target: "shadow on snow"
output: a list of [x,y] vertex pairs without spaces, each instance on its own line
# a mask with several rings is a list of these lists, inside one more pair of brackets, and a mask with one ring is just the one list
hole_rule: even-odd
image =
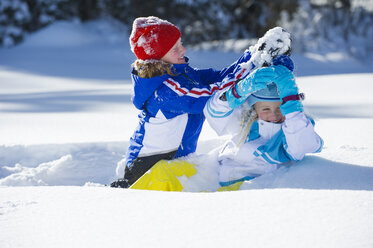
[[283,166],[274,172],[257,178],[244,184],[241,188],[246,190],[251,189],[284,188],[293,188],[319,190],[373,190],[373,167],[362,166],[332,161],[316,156],[306,156],[306,158],[302,161],[289,166]]
[[[117,103],[121,104],[130,102],[130,95],[125,93],[121,94],[114,94],[111,92],[107,93],[103,90],[76,90],[74,91],[66,91],[50,92],[36,93],[14,94],[0,94],[0,103],[3,105],[0,112],[27,112],[31,113],[44,112],[76,112],[97,107],[97,105]],[[8,103],[10,106],[6,106]]]

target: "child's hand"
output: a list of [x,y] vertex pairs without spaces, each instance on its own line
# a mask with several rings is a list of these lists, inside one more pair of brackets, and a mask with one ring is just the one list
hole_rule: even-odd
[[300,103],[301,98],[298,92],[298,88],[295,82],[295,78],[292,72],[286,67],[282,65],[273,66],[276,72],[277,76],[274,82],[276,83],[281,100],[282,99],[283,103],[280,107],[283,115],[293,112],[298,111],[303,111],[303,106],[301,102]]
[[246,99],[249,95],[259,90],[266,88],[268,84],[274,81],[277,76],[277,74],[272,66],[264,68],[257,69],[248,75],[247,77],[240,81],[230,89],[227,91],[226,96],[228,103],[231,108],[236,108],[242,104]]
[[245,78],[239,82],[237,83],[236,87],[237,93],[241,96],[247,96],[252,93],[262,89],[266,88],[269,83],[273,82],[277,75],[273,67],[264,67],[266,68],[261,68],[257,69],[251,73]]
[[276,84],[281,98],[298,93],[298,88],[295,82],[295,79],[293,73],[286,67],[282,65],[277,65],[273,67],[277,75],[275,81],[274,81]]

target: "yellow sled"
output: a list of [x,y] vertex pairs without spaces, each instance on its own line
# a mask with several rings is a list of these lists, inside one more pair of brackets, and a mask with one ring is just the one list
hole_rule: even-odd
[[185,176],[189,178],[197,172],[194,165],[182,160],[172,160],[168,161],[166,160],[162,160],[157,163],[145,174],[133,184],[130,188],[133,189],[158,190],[161,191],[182,191],[183,187],[177,177]]
[[[152,168],[133,184],[130,188],[131,189],[156,190],[161,191],[182,191],[183,187],[179,180],[179,177],[185,176],[188,178],[196,174],[197,172],[196,165],[190,163],[186,161],[180,160],[161,160],[155,164]],[[217,189],[217,191],[235,191],[239,189],[243,182],[237,182],[237,183]]]

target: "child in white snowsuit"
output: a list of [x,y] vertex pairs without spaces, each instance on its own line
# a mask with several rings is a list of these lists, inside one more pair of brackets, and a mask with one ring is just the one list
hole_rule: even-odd
[[124,178],[112,183],[111,187],[129,187],[156,163],[163,159],[167,160],[184,156],[195,152],[198,140],[205,118],[203,112],[206,102],[213,93],[231,86],[242,74],[238,75],[235,72],[239,64],[247,62],[251,57],[249,51],[245,52],[239,59],[230,66],[221,70],[207,69],[196,69],[189,66],[188,59],[184,54],[186,50],[182,44],[180,30],[174,25],[164,20],[152,16],[138,18],[134,21],[130,41],[131,49],[137,57],[132,69],[133,92],[132,97],[133,104],[141,111],[139,115],[139,124],[130,140],[125,160],[119,164],[117,169],[124,165]]
[[[221,186],[227,186],[242,181],[251,179],[276,169],[280,164],[303,159],[306,153],[313,153],[321,151],[324,142],[314,130],[314,121],[304,113],[300,95],[292,71],[282,65],[275,65],[266,69],[275,72],[276,76],[271,84],[263,83],[261,79],[253,80],[243,80],[230,90],[217,92],[206,104],[205,113],[208,122],[219,135],[230,134],[235,134],[219,153],[219,181]],[[246,99],[243,105],[241,97]]]

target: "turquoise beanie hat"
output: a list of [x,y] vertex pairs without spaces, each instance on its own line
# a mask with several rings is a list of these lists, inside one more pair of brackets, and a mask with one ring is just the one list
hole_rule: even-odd
[[247,100],[249,104],[250,108],[251,107],[257,102],[261,102],[259,101],[266,102],[272,102],[281,101],[281,100],[278,93],[277,87],[275,83],[271,83],[267,85],[267,87],[261,90],[255,92],[250,95]]

